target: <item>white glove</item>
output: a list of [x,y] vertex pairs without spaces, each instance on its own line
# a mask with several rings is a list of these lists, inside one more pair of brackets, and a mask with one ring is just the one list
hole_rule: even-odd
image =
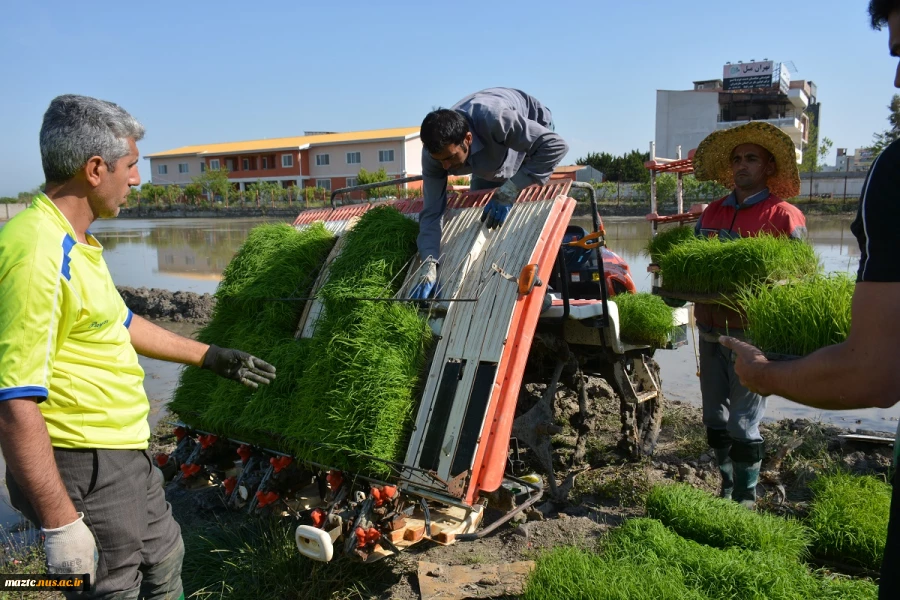
[[93,534],[83,521],[84,514],[79,511],[77,520],[65,526],[53,529],[40,529],[44,535],[44,546],[49,574],[89,574],[91,585],[95,585],[98,557],[98,552]]

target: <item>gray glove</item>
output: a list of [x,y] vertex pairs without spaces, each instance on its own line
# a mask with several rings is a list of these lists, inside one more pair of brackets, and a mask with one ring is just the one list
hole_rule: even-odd
[[98,552],[93,534],[84,523],[84,514],[79,511],[77,520],[65,526],[53,529],[41,529],[44,536],[44,546],[49,574],[89,574],[92,587],[95,583],[98,558]]
[[261,384],[269,384],[275,377],[276,370],[274,366],[258,358],[239,350],[223,348],[211,344],[200,367],[209,370],[224,378],[231,379],[237,381],[250,388],[255,389]]

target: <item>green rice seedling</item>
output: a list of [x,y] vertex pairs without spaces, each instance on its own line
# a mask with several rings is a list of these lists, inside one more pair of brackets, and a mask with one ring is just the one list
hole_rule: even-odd
[[813,552],[818,556],[860,566],[873,571],[879,571],[885,547],[891,500],[891,486],[872,476],[856,476],[844,473],[835,473],[819,477],[810,484],[813,498],[807,523],[814,533]]
[[762,236],[721,241],[716,238],[690,238],[670,247],[659,259],[663,288],[672,292],[712,294],[716,293],[731,294],[746,286],[804,277],[818,272],[818,259],[811,245],[784,237]]
[[[294,297],[305,297],[334,241],[333,236],[319,223],[299,232],[286,224],[267,224],[254,228],[233,260],[226,269],[216,294],[217,304],[210,322],[198,332],[197,340],[225,347],[235,347],[271,362],[269,353],[274,342],[292,334],[298,321],[302,303],[283,300]],[[187,366],[183,372],[168,409],[190,425],[225,435],[239,433],[235,425],[251,392],[235,382],[222,380],[210,372]]]
[[690,226],[676,226],[661,230],[656,236],[649,240],[644,250],[645,254],[650,257],[652,262],[657,263],[662,255],[668,252],[668,250],[684,241],[695,237],[694,228]]
[[745,550],[736,548],[718,549],[683,538],[655,519],[630,519],[610,534],[603,546],[601,554],[570,548],[559,548],[540,556],[526,586],[525,599],[532,600],[563,598],[645,600],[664,598],[691,600],[701,598],[720,600],[799,600],[842,599],[875,600],[878,588],[870,582],[822,578],[811,572],[803,563],[776,553]]
[[709,598],[700,591],[689,589],[677,568],[658,562],[652,565],[631,560],[614,561],[592,552],[570,547],[560,547],[541,555],[527,581],[524,596],[525,600],[694,600],[701,600]]
[[667,528],[659,521],[651,519],[631,519],[614,532],[604,549],[604,555],[614,564],[629,560],[648,569],[668,568],[674,577],[680,574],[689,589],[700,591],[709,598],[742,600],[747,599],[790,600],[834,598],[877,598],[877,589],[874,585],[846,586],[815,576],[803,563],[775,552],[756,551],[737,548],[718,549],[684,538]]
[[738,291],[737,303],[747,316],[749,338],[765,352],[801,356],[811,353],[820,348],[845,341],[850,329],[852,298],[856,283],[849,275],[841,274],[818,275],[774,286],[755,285]]
[[638,345],[647,345],[659,348],[665,346],[676,328],[673,324],[673,309],[667,305],[660,297],[647,293],[637,293],[635,294],[618,294],[613,300],[618,308],[619,316],[620,338],[626,342]]
[[808,530],[797,521],[763,513],[748,511],[737,503],[718,498],[704,491],[685,484],[664,484],[655,486],[647,496],[646,505],[648,516],[659,520],[682,536],[710,546],[722,548],[733,547],[774,553],[797,560],[805,556],[811,535]]

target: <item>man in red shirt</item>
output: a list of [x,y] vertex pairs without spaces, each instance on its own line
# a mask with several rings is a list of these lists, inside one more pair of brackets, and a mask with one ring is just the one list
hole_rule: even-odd
[[[714,180],[734,190],[731,194],[710,204],[705,210],[696,226],[697,234],[711,237],[732,238],[768,234],[804,238],[806,233],[805,217],[797,208],[781,199],[798,196],[800,184],[794,144],[783,131],[765,122],[752,122],[735,128],[714,132],[700,143],[693,159],[697,180]],[[700,377],[704,421],[709,445],[714,451],[722,477],[721,495],[751,508],[755,505],[759,470],[764,453],[763,440],[758,426],[764,415],[766,399],[742,385],[735,373],[731,351],[718,344],[719,335],[727,335],[742,339],[746,323],[744,315],[723,305],[711,304],[695,304],[694,314],[700,337],[699,345]]]

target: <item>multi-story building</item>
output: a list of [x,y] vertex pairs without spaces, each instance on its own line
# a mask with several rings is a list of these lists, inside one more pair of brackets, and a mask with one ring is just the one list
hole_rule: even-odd
[[383,167],[390,178],[399,178],[421,174],[421,144],[418,127],[408,127],[343,133],[321,132],[306,132],[305,136],[187,146],[148,155],[152,183],[163,185],[185,185],[207,169],[227,168],[229,178],[239,190],[256,181],[274,181],[283,186],[317,187],[330,190],[355,184],[359,170],[376,171]]
[[857,148],[854,154],[848,154],[847,148],[838,148],[836,164],[834,170],[838,172],[847,172],[868,171],[875,157],[873,151],[869,148]]
[[789,135],[794,142],[799,163],[805,146],[817,140],[810,139],[811,123],[818,123],[819,109],[816,86],[812,81],[791,81],[787,67],[782,63],[765,60],[723,65],[723,79],[695,81],[692,91],[657,90],[656,129],[656,152],[659,157],[675,158],[677,146],[682,146],[683,155],[698,145],[702,139],[714,131],[737,126],[752,120],[762,120],[773,124]]

